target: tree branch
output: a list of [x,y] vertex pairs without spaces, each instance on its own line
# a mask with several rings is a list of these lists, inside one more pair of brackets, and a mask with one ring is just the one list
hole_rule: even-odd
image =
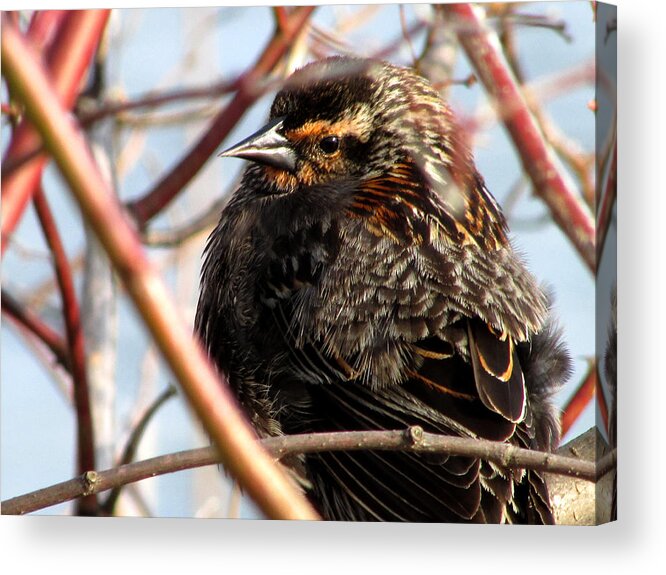
[[499,42],[492,41],[490,31],[484,26],[476,8],[468,4],[452,4],[440,6],[449,16],[456,19],[458,38],[472,64],[490,96],[495,101],[501,117],[516,147],[524,169],[532,181],[535,193],[548,205],[554,220],[570,240],[592,272],[596,272],[595,230],[594,221],[588,208],[570,184],[565,173],[555,161],[554,155],[547,144],[499,48]]
[[[86,369],[85,348],[79,303],[75,291],[73,276],[58,229],[42,187],[38,185],[33,197],[35,209],[46,241],[52,253],[57,282],[61,292],[62,311],[69,348],[70,364],[73,383],[73,392],[77,429],[77,465],[80,473],[95,467],[95,445],[90,401]],[[91,496],[81,500],[78,514],[95,515],[98,508],[96,498]]]
[[206,86],[178,89],[154,94],[150,93],[134,99],[122,101],[110,101],[79,111],[78,115],[82,126],[87,127],[105,118],[125,112],[143,108],[152,108],[186,100],[211,99],[223,96],[238,89],[238,79],[230,81],[222,80]]
[[608,430],[608,410],[603,395],[598,389],[598,365],[595,359],[589,362],[588,370],[582,381],[562,409],[561,426],[561,433],[563,438],[581,414],[596,395],[598,405],[600,410],[602,423]]
[[[80,85],[106,24],[110,10],[69,11],[63,18],[47,57],[47,68],[54,90],[65,108],[71,108],[79,91]],[[41,146],[40,137],[28,121],[24,120],[19,125],[13,135],[3,161],[2,204],[2,243],[1,250],[4,255],[8,242],[40,180],[47,157],[41,154],[34,157],[12,173],[4,175],[5,164]],[[18,29],[7,19],[3,19],[3,32],[10,29],[18,34]],[[56,15],[50,15],[49,20],[56,19]],[[28,48],[29,52],[34,56],[34,49]]]
[[48,348],[55,358],[58,363],[67,371],[71,370],[69,351],[63,337],[48,325],[29,308],[23,305],[10,293],[3,288],[1,292],[2,308],[2,312],[7,314],[11,318],[19,325],[43,343]]
[[[597,463],[555,454],[525,449],[504,443],[486,440],[439,435],[425,432],[417,425],[405,430],[342,432],[297,435],[268,438],[260,441],[264,448],[278,459],[291,455],[327,451],[346,451],[369,450],[434,453],[481,458],[506,468],[532,469],[594,482],[612,470],[615,464],[615,451]],[[2,503],[2,514],[25,514],[70,500],[88,493],[96,493],[155,476],[197,467],[222,463],[214,448],[206,447],[161,456],[99,472],[91,471],[79,477],[30,493],[7,500]]]
[[[176,387],[168,386],[149,407],[142,416],[137,424],[132,431],[120,459],[120,465],[128,465],[134,458],[136,453],[141,439],[150,421],[163,404],[171,398],[177,395]],[[120,494],[123,485],[119,485],[114,488],[105,501],[103,505],[104,511],[108,514],[112,514]]]
[[611,164],[608,172],[605,177],[605,182],[603,189],[602,197],[599,203],[597,211],[597,231],[598,235],[597,239],[598,243],[597,248],[597,258],[600,260],[605,244],[606,236],[612,220],[613,210],[616,201],[617,185],[617,144],[615,140],[613,146]]

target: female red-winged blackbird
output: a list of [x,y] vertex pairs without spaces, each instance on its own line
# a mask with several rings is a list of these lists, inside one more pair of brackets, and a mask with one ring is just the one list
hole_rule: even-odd
[[[546,323],[548,301],[511,247],[504,218],[481,177],[445,103],[426,81],[409,70],[382,62],[336,57],[307,66],[295,73],[275,98],[267,127],[223,153],[252,161],[207,243],[195,326],[212,359],[225,374],[260,435],[321,431],[401,429],[417,424],[430,432],[503,441],[524,447],[549,450],[558,442],[558,419],[549,398],[568,375],[569,359],[556,330]],[[469,457],[374,451],[318,453],[301,457],[299,465],[307,480],[309,496],[324,518],[334,520],[439,521],[551,523],[553,519],[543,475],[532,471],[510,470]]]

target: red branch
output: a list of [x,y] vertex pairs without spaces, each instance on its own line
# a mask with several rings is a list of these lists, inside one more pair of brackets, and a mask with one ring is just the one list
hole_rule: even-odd
[[288,9],[282,5],[273,7],[274,16],[278,29],[282,32],[288,31],[289,27],[289,18]]
[[579,194],[572,187],[546,142],[499,48],[499,42],[492,41],[475,8],[468,4],[452,4],[440,6],[455,22],[459,40],[490,96],[495,102],[503,122],[513,140],[525,170],[532,181],[535,193],[544,200],[551,212],[553,219],[569,238],[591,271],[596,272],[595,231],[594,220]]
[[45,146],[52,155],[87,221],[106,251],[135,305],[204,428],[220,451],[226,466],[268,517],[282,519],[317,519],[318,515],[286,475],[257,443],[255,433],[244,417],[227,384],[222,381],[185,324],[159,275],[143,250],[137,233],[129,223],[114,194],[99,171],[87,145],[84,135],[61,104],[43,71],[18,31],[12,27],[7,27],[1,38],[3,70],[8,84],[18,100],[24,104],[28,116],[39,129]]
[[33,312],[19,303],[14,297],[3,289],[1,293],[1,299],[2,311],[19,325],[38,339],[50,350],[55,357],[58,363],[68,370],[70,369],[70,361],[69,352],[66,343],[59,333],[58,333],[45,323]]
[[264,76],[274,68],[308,21],[315,7],[298,7],[285,16],[282,24],[250,71],[240,79],[237,93],[228,105],[213,120],[207,131],[182,159],[144,196],[128,205],[139,226],[143,227],[175,198],[199,171],[248,109],[262,94],[260,83]]
[[27,37],[35,49],[40,52],[49,46],[53,40],[67,14],[67,10],[42,10],[34,13],[31,20],[27,33]]
[[615,142],[613,148],[612,162],[607,175],[606,183],[603,190],[603,195],[599,203],[597,214],[597,259],[600,260],[603,251],[608,230],[612,219],[613,207],[615,203],[617,187],[617,142]]
[[[85,362],[85,346],[79,306],[76,295],[72,273],[55,221],[43,191],[40,185],[33,197],[35,209],[46,241],[52,253],[56,276],[61,294],[63,314],[69,348],[71,373],[73,381],[74,401],[77,424],[77,462],[79,473],[95,468],[95,448],[91,409]],[[95,515],[97,508],[96,496],[92,495],[79,500],[78,515]]]
[[[80,85],[105,26],[109,15],[109,10],[69,11],[60,24],[55,38],[46,58],[46,66],[56,92],[60,100],[67,109],[71,108],[79,91]],[[2,254],[4,254],[7,244],[40,180],[47,157],[40,154],[24,164],[21,168],[6,176],[3,172],[2,193]],[[40,146],[40,138],[28,121],[24,120],[19,125],[14,133],[2,163],[21,157]],[[7,19],[3,19],[3,30],[9,26],[13,26]]]
[[585,377],[582,382],[562,409],[561,426],[561,435],[564,437],[594,397],[597,385],[597,378],[596,363],[592,363]]

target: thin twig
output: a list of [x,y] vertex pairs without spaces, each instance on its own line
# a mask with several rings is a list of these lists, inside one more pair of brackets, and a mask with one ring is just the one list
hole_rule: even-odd
[[95,107],[79,111],[78,116],[82,126],[87,127],[107,117],[130,111],[146,108],[154,108],[177,102],[202,99],[214,99],[233,92],[238,89],[238,79],[231,81],[223,80],[208,86],[185,88],[154,94],[148,94],[131,100],[121,101],[109,101]]
[[[42,188],[39,185],[33,196],[34,205],[44,237],[53,257],[53,262],[62,302],[62,310],[69,350],[71,372],[74,385],[74,400],[77,428],[77,464],[80,473],[95,468],[95,446],[93,424],[86,369],[85,348],[79,303],[76,295],[73,276],[56,223]],[[95,515],[97,511],[97,500],[93,495],[80,500],[78,514]]]
[[[505,443],[478,439],[447,436],[428,433],[417,425],[404,430],[386,431],[356,431],[295,435],[261,439],[264,448],[277,458],[283,458],[288,455],[329,451],[347,451],[370,450],[436,453],[478,458],[493,462],[502,467],[531,469],[574,477],[589,481],[595,481],[613,468],[615,461],[615,452],[600,462],[587,461],[555,454],[520,448]],[[168,473],[209,465],[222,463],[213,447],[206,447],[160,456],[100,472],[89,472],[80,477],[4,501],[2,507],[2,514],[25,514],[76,498],[87,492],[98,493],[117,486]]]
[[513,12],[513,6],[509,4],[505,4],[511,12],[500,15],[500,18],[509,20],[515,25],[529,27],[541,28],[554,31],[559,35],[567,42],[571,42],[573,38],[567,30],[567,24],[562,20],[556,20],[546,15],[521,13],[517,12]]
[[405,41],[405,34],[409,37],[413,37],[421,31],[426,28],[427,24],[424,20],[419,20],[412,25],[406,32],[402,32],[393,40],[386,43],[381,49],[374,52],[371,56],[372,58],[381,59],[387,58],[402,47]]
[[119,114],[116,118],[116,122],[119,127],[140,128],[163,127],[173,125],[184,126],[190,123],[199,122],[215,116],[217,109],[217,105],[212,103],[206,103],[201,105],[195,106],[177,111],[145,114],[125,113]]
[[[190,221],[176,228],[164,229],[149,229],[142,232],[142,242],[150,247],[169,248],[176,247],[191,238],[216,224],[220,217],[220,213],[229,200],[229,195],[226,194],[217,200],[202,214]],[[237,182],[230,187],[235,190]]]
[[[111,100],[97,104],[93,106],[84,101],[76,113],[82,127],[88,128],[111,116],[119,116],[128,112],[146,108],[155,108],[177,102],[192,100],[217,98],[235,91],[238,87],[238,79],[231,81],[221,81],[208,86],[187,88],[156,94],[149,94],[130,100]],[[7,159],[3,164],[3,176],[8,175],[39,154],[43,152],[43,147],[39,144],[32,149],[23,152],[21,156]],[[124,115],[123,119],[125,123],[132,123]]]
[[515,19],[511,18],[516,5],[506,3],[504,11],[499,14],[499,37],[504,53],[518,83],[522,85],[525,81],[525,75],[521,64],[518,57],[517,41],[514,27]]
[[[56,360],[51,350],[47,348],[43,342],[35,337],[25,326],[17,321],[12,315],[7,314],[7,318],[22,338],[25,346],[35,359],[38,365],[41,365],[45,371],[52,379],[55,384],[57,390],[63,400],[65,405],[73,409],[73,394],[71,374]],[[63,345],[66,353],[67,349],[63,339]],[[6,310],[3,307],[3,314]]]
[[[137,424],[132,431],[120,458],[119,465],[126,465],[133,461],[141,439],[150,421],[164,403],[177,394],[176,387],[169,386],[160,394],[144,413]],[[114,487],[102,506],[103,509],[106,514],[112,515],[116,504],[121,492],[122,484]]]
[[[43,310],[49,307],[49,300],[57,290],[57,284],[51,276],[36,282],[36,285],[26,286],[24,295],[22,297],[25,306],[35,310]],[[81,270],[84,262],[83,255],[79,253],[70,258],[70,267],[75,274]],[[50,258],[50,254],[44,252],[46,258]],[[16,244],[15,239],[12,243]]]
[[23,305],[11,294],[4,289],[1,290],[2,310],[5,313],[39,340],[51,351],[59,364],[66,370],[70,371],[70,362],[69,351],[63,337],[44,322],[29,308]]
[[575,173],[578,179],[584,199],[589,207],[593,210],[595,201],[595,183],[593,175],[593,170],[595,162],[595,156],[593,152],[588,153],[575,141],[569,138],[559,130],[548,116],[544,108],[540,106],[536,99],[532,97],[529,91],[525,92],[528,103],[543,133],[546,140]]
[[399,15],[401,30],[406,44],[409,50],[412,66],[416,68],[418,63],[418,60],[415,49],[413,45],[411,36],[408,30],[404,4],[399,4]]
[[322,58],[327,56],[330,52],[337,53],[343,53],[352,54],[355,50],[353,46],[334,31],[323,28],[311,23],[309,38],[310,42],[310,50],[314,53],[317,58]]

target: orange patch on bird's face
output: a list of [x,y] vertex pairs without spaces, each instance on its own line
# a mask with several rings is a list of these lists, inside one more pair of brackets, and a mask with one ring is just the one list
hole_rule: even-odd
[[326,135],[332,134],[332,126],[331,122],[320,120],[309,121],[297,128],[285,131],[285,135],[291,142],[299,142],[315,140]]
[[311,186],[326,181],[325,175],[317,171],[311,163],[306,161],[301,163],[299,167],[295,173],[282,169],[269,166],[265,166],[264,169],[270,181],[274,182],[279,189],[288,192],[294,191],[298,186]]
[[280,190],[293,191],[297,187],[299,182],[296,176],[289,171],[269,166],[264,166],[264,170],[269,180],[274,183]]
[[352,135],[363,141],[367,139],[366,133],[368,129],[365,122],[358,118],[344,118],[335,122],[325,120],[317,120],[309,121],[294,129],[285,131],[285,136],[293,142],[297,142],[310,141],[315,142],[326,136],[333,135],[341,137]]
[[322,139],[331,136],[335,136],[342,140],[346,137],[351,136],[362,142],[367,141],[370,135],[371,123],[370,117],[362,107],[349,116],[334,122],[326,120],[312,120],[292,129],[285,130],[284,134],[300,157],[295,173],[266,165],[265,170],[267,175],[276,185],[279,189],[289,192],[300,186],[310,186],[325,183],[337,175],[349,174],[349,164],[345,156],[343,145],[333,153],[327,153],[322,150],[319,145]]

